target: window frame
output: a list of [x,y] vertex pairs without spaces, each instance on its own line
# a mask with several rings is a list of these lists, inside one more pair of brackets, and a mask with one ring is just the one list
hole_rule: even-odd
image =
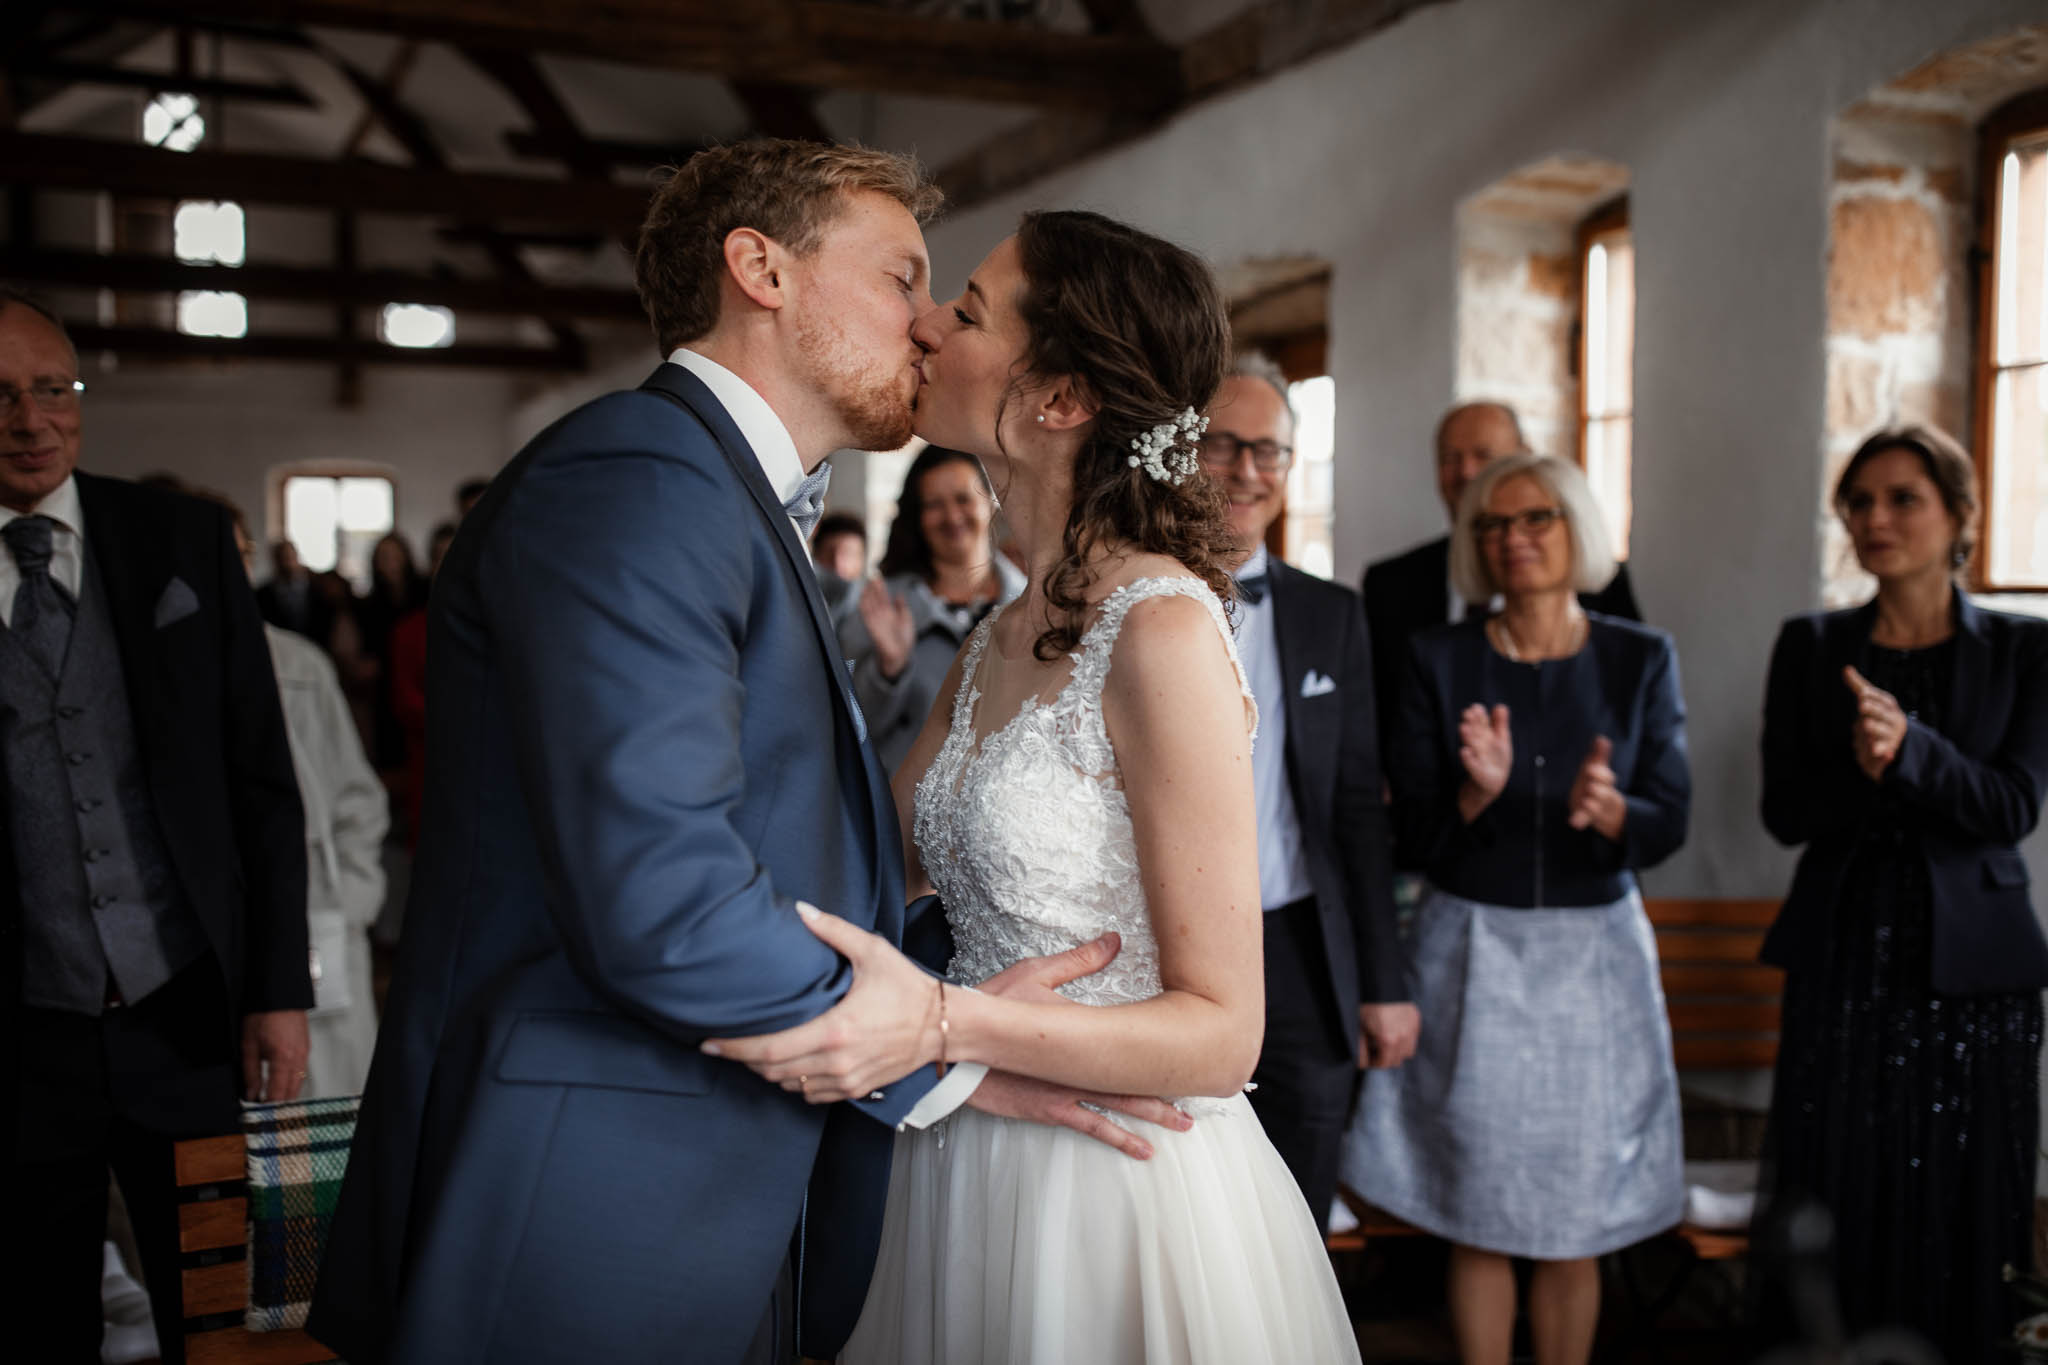
[[1977,476],[1980,507],[1977,537],[1965,575],[1971,592],[1982,594],[2037,594],[2048,592],[2048,583],[1991,583],[1988,549],[1998,509],[1994,504],[1995,470],[1999,454],[1995,444],[1998,314],[1998,242],[2002,192],[2002,162],[2012,140],[2048,133],[2048,87],[2041,87],[2009,99],[1986,116],[1978,128],[1977,239],[1971,253],[1977,314],[1974,353],[1971,359],[1973,429],[1969,446]]
[[[1634,245],[1628,193],[1624,192],[1596,206],[1580,220],[1573,232],[1576,314],[1569,340],[1569,362],[1575,390],[1575,414],[1571,444],[1573,461],[1583,473],[1588,472],[1586,440],[1590,420],[1586,350],[1588,331],[1588,258],[1597,238],[1617,230],[1627,230]],[[1631,438],[1629,448],[1630,486],[1633,491],[1634,355],[1634,332],[1632,327],[1630,347],[1631,394],[1627,416]],[[1615,546],[1618,560],[1625,564],[1629,555],[1626,546]],[[1633,528],[1633,494],[1631,490],[1628,525]]]
[[403,490],[399,473],[395,468],[370,462],[344,459],[315,459],[277,465],[268,470],[265,515],[267,533],[263,543],[264,548],[280,538],[288,538],[286,487],[294,479],[378,479],[390,484],[392,501],[392,531],[400,531],[402,524]]

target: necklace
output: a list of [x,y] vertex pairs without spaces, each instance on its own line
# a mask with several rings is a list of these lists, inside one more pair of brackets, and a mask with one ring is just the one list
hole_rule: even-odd
[[[1526,662],[1507,626],[1504,615],[1488,618],[1485,628],[1489,638],[1497,650],[1512,662]],[[1576,653],[1583,646],[1589,625],[1583,612],[1574,610],[1566,648],[1554,657],[1567,657]]]

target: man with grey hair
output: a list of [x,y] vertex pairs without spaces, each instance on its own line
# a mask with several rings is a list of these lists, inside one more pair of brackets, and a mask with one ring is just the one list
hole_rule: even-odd
[[1239,358],[1211,405],[1201,460],[1229,497],[1231,520],[1247,551],[1234,570],[1240,591],[1238,646],[1262,720],[1253,769],[1264,924],[1267,1030],[1250,1100],[1325,1232],[1337,1183],[1343,1132],[1360,1068],[1399,1066],[1415,1048],[1419,1018],[1406,990],[1395,932],[1390,839],[1379,756],[1370,647],[1358,597],[1349,590],[1291,568],[1269,549],[1266,536],[1282,515],[1297,423],[1283,375],[1269,358],[1250,351]]
[[171,1151],[175,1139],[235,1131],[238,1099],[292,1099],[306,1077],[309,982],[303,816],[263,627],[223,509],[173,492],[76,471],[82,442],[77,355],[55,314],[22,294],[0,288],[0,757],[8,779],[0,823],[0,1014],[15,1042],[0,1063],[11,1113],[10,1213],[39,1239],[0,1292],[0,1308],[23,1360],[98,1360],[101,1337],[100,1268],[111,1168],[136,1231],[165,1361],[183,1360],[180,1261]]
[[[1383,748],[1390,717],[1397,712],[1396,695],[1410,636],[1420,630],[1460,621],[1471,611],[1491,612],[1493,603],[1468,603],[1452,586],[1450,572],[1450,538],[1448,534],[1368,566],[1361,588],[1370,631],[1378,686]],[[1519,419],[1513,407],[1499,401],[1473,401],[1454,406],[1439,420],[1434,441],[1437,488],[1448,520],[1454,520],[1466,486],[1493,460],[1528,450]],[[1624,563],[1605,589],[1581,596],[1584,609],[1639,622],[1641,618]]]

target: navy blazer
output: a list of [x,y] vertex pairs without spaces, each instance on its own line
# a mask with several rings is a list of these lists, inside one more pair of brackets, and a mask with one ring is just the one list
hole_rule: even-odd
[[[2048,987],[2048,948],[2030,902],[2028,869],[2017,845],[2037,824],[2048,783],[2048,623],[1982,609],[1959,591],[1955,594],[1953,671],[1945,732],[1911,718],[1898,755],[1883,774],[1882,783],[1920,817],[1921,846],[1928,861],[1933,899],[1931,985],[1943,995],[2006,992]],[[1853,664],[1862,672],[1876,614],[1875,602],[1853,609],[1793,617],[1781,628],[1770,668],[1763,732],[1763,821],[1772,835],[1787,846],[1805,845],[1790,891],[1762,949],[1762,960],[1792,970],[1813,969],[1829,955],[1835,900],[1879,791],[1855,763],[1851,736],[1857,708],[1842,671]]]
[[793,902],[802,898],[899,942],[904,918],[899,834],[885,781],[871,754],[808,559],[749,446],[708,389],[682,369],[665,364],[642,390],[598,398],[535,437],[464,522],[433,591],[429,622],[429,726],[422,832],[401,950],[309,1329],[356,1364],[739,1358],[761,1321],[786,1256],[795,1274],[803,1354],[832,1356],[858,1317],[877,1245],[895,1122],[931,1087],[929,1068],[859,1106],[817,1107],[697,1048],[703,1038],[779,1030],[819,1015],[849,988],[849,965],[802,926]]
[[[1395,703],[1408,656],[1408,642],[1415,633],[1448,624],[1449,536],[1443,536],[1368,566],[1361,585],[1376,670],[1377,695],[1381,705],[1381,750],[1384,755],[1393,751],[1391,729],[1397,714]],[[1584,610],[1634,622],[1642,619],[1625,562],[1620,564],[1612,581],[1598,592],[1579,594]]]
[[[1677,654],[1669,635],[1649,627],[1590,613],[1587,642],[1575,656],[1533,665],[1510,661],[1493,649],[1480,619],[1435,629],[1413,637],[1390,770],[1396,833],[1406,859],[1425,869],[1433,886],[1484,904],[1533,908],[1605,905],[1623,896],[1634,884],[1634,870],[1661,863],[1684,842],[1691,790]],[[1513,763],[1504,791],[1469,825],[1459,814],[1458,793],[1467,776],[1459,756],[1459,714],[1471,704],[1509,706]],[[1569,826],[1569,792],[1596,735],[1612,741],[1610,764],[1628,808],[1620,841]]]
[[1353,1053],[1357,1048],[1359,1004],[1407,1001],[1392,890],[1392,848],[1379,752],[1371,650],[1358,597],[1346,588],[1299,571],[1275,558],[1269,562],[1268,577],[1286,717],[1286,769],[1309,875],[1317,902],[1337,1034]]

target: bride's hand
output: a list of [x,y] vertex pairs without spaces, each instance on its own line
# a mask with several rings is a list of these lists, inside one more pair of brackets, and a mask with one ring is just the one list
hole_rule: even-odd
[[1153,1156],[1152,1144],[1098,1111],[1106,1108],[1181,1132],[1191,1128],[1194,1120],[1162,1098],[1106,1095],[1075,1089],[1003,1071],[990,1070],[964,1104],[988,1114],[1051,1126],[1065,1126],[1141,1161]]
[[883,938],[800,902],[797,907],[811,931],[851,963],[854,983],[837,1005],[802,1025],[774,1034],[704,1042],[702,1051],[741,1062],[766,1079],[817,1104],[866,1096],[937,1059],[941,1046],[938,982]]

